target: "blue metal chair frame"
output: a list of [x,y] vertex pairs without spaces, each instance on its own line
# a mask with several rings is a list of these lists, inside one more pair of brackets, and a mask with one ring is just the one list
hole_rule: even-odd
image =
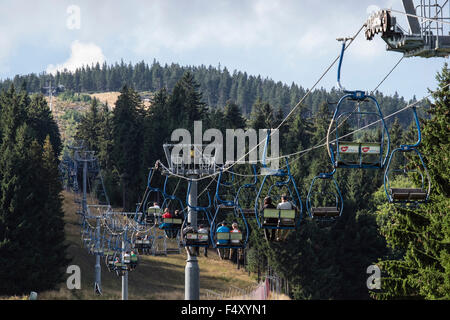
[[[308,214],[311,218],[316,219],[320,221],[333,221],[342,215],[343,209],[343,198],[336,180],[334,177],[335,169],[330,173],[321,173],[317,176],[313,178],[312,182],[309,189],[306,202],[306,209]],[[314,217],[312,210],[313,208],[311,204],[312,188],[317,179],[330,180],[333,182],[335,189],[335,193],[333,193],[336,199],[336,207],[339,211],[339,216],[335,217],[317,217],[319,216]]]
[[[257,195],[255,201],[255,214],[257,222],[259,228],[270,229],[281,229],[288,230],[297,229],[300,225],[303,215],[303,208],[301,198],[296,184],[291,174],[290,169],[288,158],[285,158],[286,164],[286,170],[279,169],[271,174],[265,175],[263,179]],[[296,208],[296,214],[293,226],[278,226],[264,225],[261,223],[260,216],[262,212],[259,208],[259,200],[265,184],[269,176],[281,177],[287,177],[287,180],[283,181],[278,181],[273,184],[269,187],[269,191],[267,196],[270,196],[270,193],[275,186],[280,188],[285,187],[287,188],[291,196],[291,200]],[[268,143],[270,138],[270,130],[268,130],[265,145],[262,162],[263,167],[268,170],[266,163],[266,159]],[[293,191],[290,186],[291,184],[293,188]]]
[[[410,145],[406,144],[402,145],[398,148],[394,149],[391,154],[385,170],[384,177],[384,186],[386,195],[389,202],[390,203],[406,204],[410,203],[417,204],[424,203],[428,202],[430,194],[431,188],[431,183],[427,168],[424,161],[421,153],[417,149],[420,145],[422,139],[419,119],[415,107],[412,107],[414,117],[416,126],[418,131],[418,139],[415,144]],[[424,171],[428,178],[428,187],[425,199],[421,200],[416,200],[412,201],[408,199],[409,200],[402,200],[394,199],[390,190],[389,172],[401,171],[401,172],[405,173],[408,171],[393,169],[395,170],[390,169],[392,159],[393,159],[396,152],[405,152],[403,153],[411,152],[417,154],[423,167]],[[418,172],[421,177],[422,183],[422,187],[421,189],[425,190],[425,181],[424,177],[422,173]],[[408,172],[414,172],[417,170],[411,170]]]
[[[227,171],[231,174],[231,181],[223,181],[223,173],[222,169],[219,173],[218,181],[216,187],[215,199],[216,207],[215,213],[211,223],[210,234],[212,244],[214,248],[245,248],[248,241],[248,236],[249,230],[247,222],[244,214],[239,206],[237,197],[242,187],[240,187],[232,200],[225,200],[220,198],[220,186],[230,187],[232,186],[235,178],[235,174],[231,171]],[[242,242],[238,244],[234,244],[230,241],[226,244],[217,245],[216,238],[217,228],[216,230],[218,213],[222,209],[220,205],[224,205],[228,207],[232,207],[235,218],[236,217],[240,216],[244,222],[244,226],[245,232],[243,232],[244,237]]]
[[[136,210],[135,221],[142,225],[142,224],[146,224],[147,212],[147,202],[149,197],[151,193],[158,193],[162,195],[164,198],[164,194],[163,192],[160,188],[154,187],[151,186],[151,182],[153,174],[155,168],[151,168],[148,175],[147,184],[147,191],[145,195],[144,193],[144,197],[142,205],[140,203],[136,208]],[[143,210],[142,211],[142,215],[140,219],[138,217],[138,212],[140,206]]]
[[[344,90],[345,95],[340,99],[333,115],[332,122],[335,121],[336,143],[336,150],[334,150],[331,142],[327,147],[329,148],[329,152],[334,168],[351,168],[374,169],[382,169],[385,165],[390,152],[390,139],[388,130],[378,102],[375,97],[368,95],[363,91],[358,90],[352,91]],[[346,164],[343,160],[340,164],[341,157],[339,145],[339,134],[338,130],[339,120],[344,115],[351,114],[364,115],[376,115],[381,121],[383,128],[381,133],[380,150],[380,162],[371,164],[363,163],[362,158],[361,148],[359,148],[359,164]],[[347,100],[357,101],[361,102],[368,99],[375,103],[378,112],[361,112],[358,105],[358,112],[346,112],[339,115],[339,110],[343,103]],[[345,40],[342,45],[341,53],[339,62],[337,79],[338,87],[342,89],[340,82],[342,62],[343,60],[345,49]],[[387,150],[383,160],[383,155],[385,147],[384,142],[385,134],[387,139]]]
[[[183,221],[187,219],[186,211],[184,206],[182,200],[174,194],[169,194],[167,191],[167,184],[169,177],[170,176],[166,176],[163,189],[162,192],[164,200],[161,206],[162,209],[164,209],[169,201],[173,201],[177,203],[178,203],[180,209],[179,209],[183,214]],[[175,228],[173,224],[167,224],[168,223],[158,226],[163,230],[168,231],[170,232],[165,234],[168,235],[170,239],[171,237],[169,235],[173,230],[180,231],[181,223],[180,227],[176,227]]]

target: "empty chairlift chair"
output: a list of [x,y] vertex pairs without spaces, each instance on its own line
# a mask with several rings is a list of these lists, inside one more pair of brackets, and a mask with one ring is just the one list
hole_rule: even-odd
[[[334,168],[342,168],[383,169],[389,155],[390,145],[389,135],[380,106],[377,100],[372,96],[367,94],[363,91],[350,91],[344,90],[344,96],[339,100],[327,133],[327,144],[328,152]],[[344,39],[342,47],[338,70],[338,86],[343,89],[340,83],[340,72],[345,49],[346,38]],[[330,142],[333,126],[334,128],[335,138],[334,142]],[[379,125],[375,130],[373,129],[375,124]]]
[[[343,199],[337,183],[334,177],[335,169],[330,173],[322,173],[315,177],[312,182],[307,197],[306,204],[306,208],[309,215],[311,218],[321,221],[332,221],[341,216],[343,209]],[[320,182],[322,185],[318,186]]]
[[394,150],[392,152],[385,170],[384,181],[385,192],[390,203],[407,204],[418,204],[427,202],[429,198],[431,187],[431,181],[421,153],[417,149],[421,142],[421,133],[419,121],[415,107],[412,107],[413,112],[416,125],[418,132],[418,139],[416,143],[411,145],[405,144]]
[[247,216],[249,215],[254,216],[253,200],[256,196],[258,192],[258,186],[257,188],[258,179],[256,165],[252,164],[253,182],[241,185],[236,193],[235,202],[238,208],[243,214]]

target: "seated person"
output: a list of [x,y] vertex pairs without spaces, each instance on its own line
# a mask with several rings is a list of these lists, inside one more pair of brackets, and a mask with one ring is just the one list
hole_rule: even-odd
[[[229,233],[230,231],[230,230],[227,226],[227,224],[224,220],[218,228],[217,227],[216,233]],[[217,243],[220,244],[228,244],[229,240],[218,240]]]
[[160,209],[160,208],[157,202],[154,202],[153,205],[148,208],[149,209],[148,211],[154,212],[154,210],[149,210],[152,209]]
[[183,238],[186,238],[186,235],[189,233],[196,233],[196,231],[190,224],[189,222],[184,228],[183,227],[182,234]]
[[151,236],[148,235],[150,234],[146,234],[143,239],[143,243],[142,247],[145,253],[146,251],[147,253],[147,250],[151,248]]
[[165,208],[164,213],[162,216],[163,219],[167,218],[171,219],[172,218],[172,214],[170,213],[169,208]]
[[[227,224],[224,220],[218,228],[217,227],[216,233],[229,233],[230,231],[230,230],[227,226]],[[221,259],[225,259],[229,256],[226,253],[226,248],[217,248],[218,254]],[[219,245],[227,245],[229,242],[229,240],[224,240],[218,240],[217,243]]]
[[[163,220],[163,224],[162,222],[159,226],[160,229],[165,229],[165,231],[166,235],[170,238],[175,238],[177,234],[178,230],[173,228],[173,224],[172,223],[168,223]],[[169,208],[165,208],[164,213],[162,216],[162,219],[168,219],[172,219],[172,215],[169,210]]]
[[[157,219],[160,215],[160,208],[157,202],[154,202],[152,206],[150,206],[147,210],[147,216],[155,217],[153,218],[155,219]],[[154,221],[152,220],[154,219],[150,220],[150,221]]]
[[[200,224],[198,230],[198,234],[205,234],[209,236],[209,231],[208,229],[204,224]],[[208,247],[206,245],[204,248],[204,256],[207,257],[207,251]],[[199,253],[199,251],[197,251],[197,256]]]
[[[288,199],[287,195],[282,195],[281,200],[281,202],[277,205],[277,209],[284,210],[293,210],[295,209],[292,203]],[[288,234],[289,234],[289,230],[286,230],[282,233],[280,229],[279,231],[280,231],[277,237],[277,241],[285,240]],[[288,225],[292,225],[292,219],[281,218],[280,224]]]
[[[229,232],[236,233],[241,233],[240,229],[239,231],[238,224],[235,222],[233,222],[232,225],[232,230]],[[239,240],[231,240],[231,243],[235,245],[239,245],[241,241]]]
[[136,268],[137,264],[138,258],[135,252],[133,251],[131,251],[130,256],[130,260],[131,268]]
[[[264,200],[263,210],[264,209],[276,209],[275,205],[273,205],[272,200],[268,195]],[[271,241],[271,240],[275,239],[275,229],[272,229],[270,232],[269,230],[265,228],[264,231],[265,235],[267,240]],[[278,223],[278,219],[276,218],[268,218],[264,220],[264,224],[276,224]]]
[[209,234],[209,232],[207,228],[204,226],[206,225],[200,224],[198,229],[198,233],[201,234]]
[[[240,231],[237,223],[235,222],[233,222],[232,225],[232,230],[229,232],[236,233],[241,233],[241,231]],[[232,260],[233,256],[233,252],[237,252],[235,251],[237,250],[238,255],[241,251],[241,248],[237,248],[237,249],[231,249],[229,253],[229,259]],[[240,240],[231,240],[232,245],[238,246],[242,243],[241,242]]]
[[281,200],[281,202],[277,205],[277,209],[286,210],[292,210],[293,208],[292,204],[289,200],[288,202],[288,197],[286,195],[282,195]]
[[175,210],[174,213],[174,218],[177,219],[181,219],[182,222],[184,219],[183,214],[179,211],[181,210]]
[[[272,204],[272,200],[269,196],[265,198],[264,201],[263,209],[277,209],[273,203]],[[278,219],[276,218],[269,218],[265,220],[264,223],[275,223],[275,225],[278,221]]]

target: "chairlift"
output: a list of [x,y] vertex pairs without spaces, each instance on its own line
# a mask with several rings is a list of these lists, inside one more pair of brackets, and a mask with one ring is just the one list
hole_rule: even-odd
[[[161,209],[163,210],[168,207],[170,214],[171,212],[171,217],[161,217],[161,223],[159,226],[159,228],[165,231],[166,236],[170,239],[176,239],[179,235],[180,230],[184,220],[186,219],[185,212],[186,211],[180,198],[175,195],[176,190],[171,194],[168,193],[167,184],[168,186],[169,175],[165,178],[164,187],[162,192],[164,199]],[[179,216],[175,216],[176,209],[180,212]]]
[[[302,217],[302,203],[295,180],[291,174],[288,158],[285,158],[286,164],[286,169],[271,169],[266,166],[266,159],[268,143],[270,138],[270,130],[268,130],[266,142],[263,157],[263,169],[265,174],[255,200],[255,214],[259,228],[285,230],[293,230],[299,227]],[[286,189],[286,194],[289,198],[289,202],[291,203],[291,209],[277,209],[277,206],[263,208],[261,200],[263,192],[268,185],[268,190],[264,198],[269,198],[272,200],[281,200],[282,194],[281,190]],[[270,182],[269,176],[278,179],[274,182]],[[275,195],[274,190],[278,190]],[[284,178],[286,180],[280,180]]]
[[[375,97],[371,96],[360,90],[352,91],[343,90],[345,95],[339,100],[329,127],[327,135],[327,144],[328,152],[334,168],[383,169],[390,152],[390,139],[388,130],[379,104]],[[338,69],[338,88],[343,89],[340,80],[342,63],[347,39],[338,39],[343,41]],[[378,132],[372,132],[368,129],[369,125],[380,122]],[[335,124],[335,141],[330,144],[330,137],[333,124]],[[344,110],[349,103],[357,103],[356,107],[352,106],[351,110]],[[351,130],[353,133],[349,138],[349,134],[345,134],[345,130]],[[370,138],[370,133],[375,136]],[[372,109],[366,108],[370,105]]]
[[422,155],[417,149],[421,142],[421,133],[419,120],[415,107],[412,107],[416,126],[418,131],[418,139],[416,143],[411,145],[407,144],[402,145],[398,148],[394,149],[391,154],[384,175],[384,186],[389,203],[406,204],[412,204],[416,205],[427,202],[429,199],[431,187],[431,182],[428,171],[424,162]]
[[[162,190],[158,187],[154,187],[151,185],[152,179],[156,169],[155,168],[151,168],[148,175],[147,183],[147,187],[144,194],[143,198],[142,203],[138,203],[136,210],[135,221],[141,224],[152,226],[158,226],[161,222],[161,211],[160,207],[154,207],[152,204],[151,194],[156,194],[156,199],[159,199],[163,194]],[[139,211],[142,209],[142,212]]]
[[[210,230],[213,248],[236,249],[244,249],[247,243],[249,230],[245,216],[239,207],[236,196],[239,194],[235,191],[234,184],[235,174],[230,170],[223,171],[222,169],[219,173],[214,201],[216,208],[214,216],[211,223],[211,228]],[[219,225],[227,219],[233,221],[228,228],[220,228]],[[231,175],[231,181],[224,181],[224,174]],[[237,228],[233,230],[233,224],[237,223]],[[227,199],[223,197],[228,196]]]
[[[343,199],[334,175],[336,168],[330,173],[321,173],[313,179],[309,189],[306,201],[306,209],[310,217],[319,221],[333,221],[342,215],[343,209]],[[319,186],[319,182],[325,183],[327,184]],[[322,187],[322,190],[316,190]]]

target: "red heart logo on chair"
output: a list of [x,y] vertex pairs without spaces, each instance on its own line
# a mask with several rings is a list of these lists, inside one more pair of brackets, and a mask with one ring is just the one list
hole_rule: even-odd
[[370,147],[363,147],[362,150],[364,152],[368,152],[370,149]]
[[342,152],[346,152],[348,150],[348,146],[342,146],[341,149]]

